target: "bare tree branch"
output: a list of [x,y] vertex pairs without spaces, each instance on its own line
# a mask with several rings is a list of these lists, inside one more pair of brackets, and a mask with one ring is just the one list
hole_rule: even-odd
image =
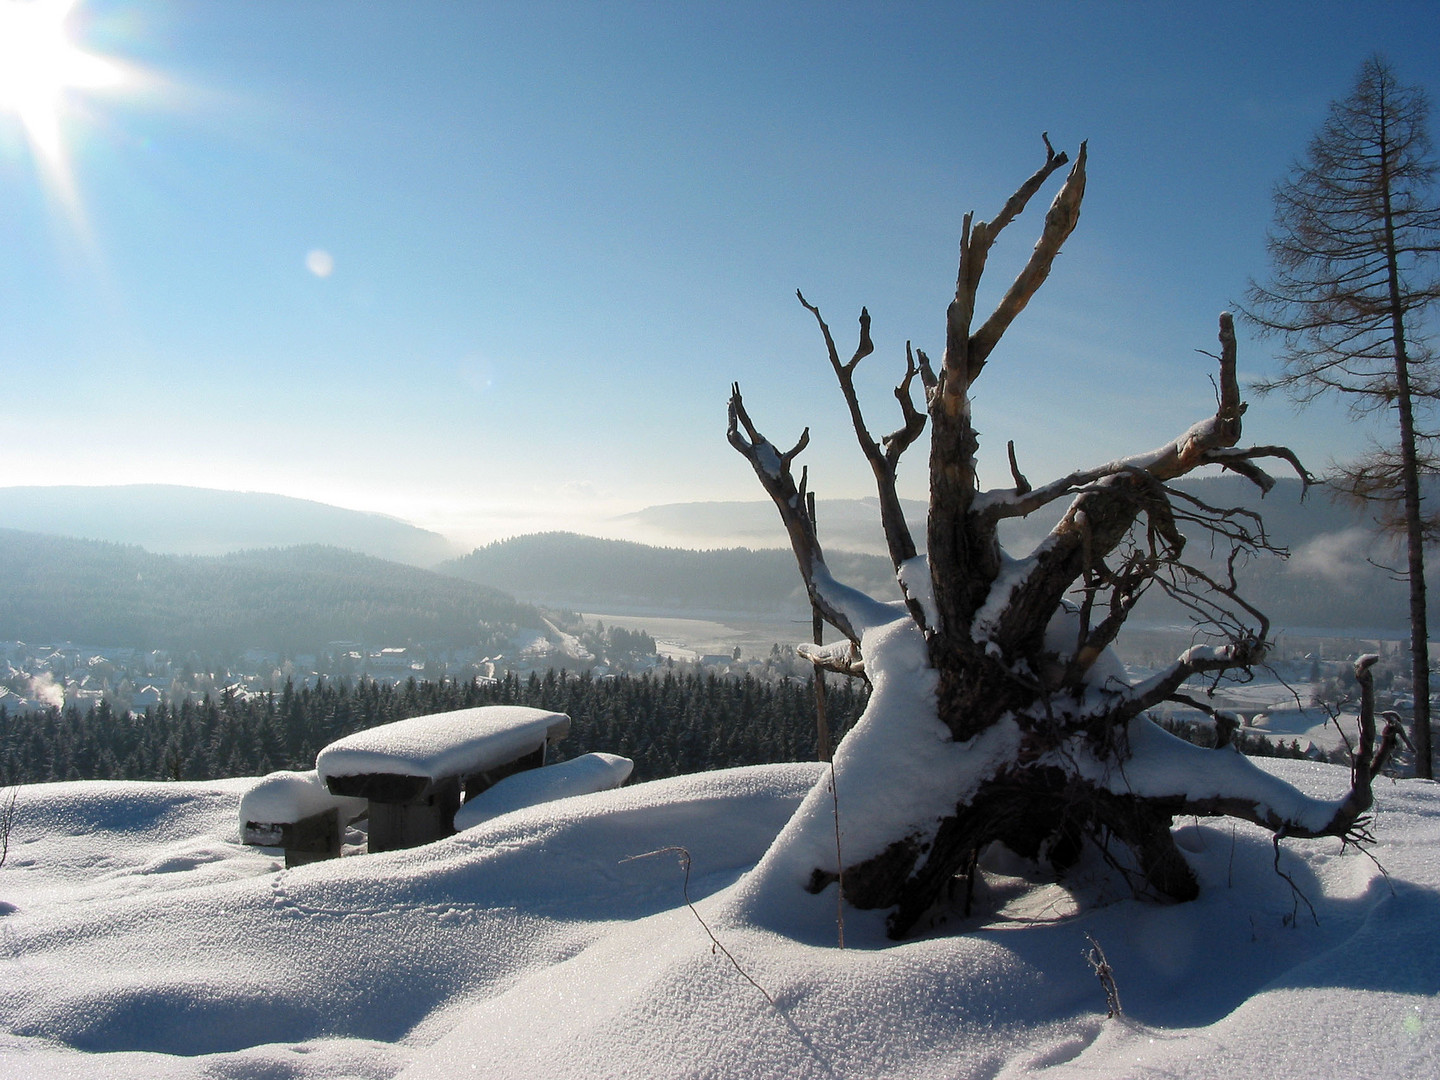
[[797,654],[809,661],[817,668],[868,681],[863,658],[855,644],[849,640],[824,646],[801,643],[796,647]]
[[916,554],[915,543],[905,520],[896,488],[896,471],[901,454],[923,431],[926,417],[916,409],[908,394],[917,369],[907,350],[907,369],[905,377],[896,393],[906,422],[900,430],[886,438],[884,450],[869,433],[853,382],[854,372],[860,361],[874,351],[870,331],[871,320],[868,310],[861,308],[859,345],[851,359],[842,364],[832,335],[818,308],[807,301],[797,289],[798,300],[814,316],[825,340],[830,361],[850,413],[852,424],[860,447],[870,466],[876,482],[882,524],[893,566],[897,569]]
[[[1219,464],[1240,437],[1244,406],[1239,393],[1233,320],[1229,313],[1220,314],[1219,405],[1213,417],[1194,425],[1178,438],[1152,452],[1074,474],[1022,496],[1001,492],[974,500],[973,513],[994,518],[1008,516],[1015,505],[1037,508],[1067,493],[1078,491],[1078,497],[1038,552],[1033,569],[1014,589],[1010,605],[989,637],[1008,651],[1034,640],[1044,612],[1053,612],[1074,581],[1104,558],[1122,541],[1137,513],[1151,505],[1141,494],[1154,482],[1173,480],[1206,464]],[[1282,448],[1266,447],[1267,456],[1294,456]],[[1229,456],[1232,461],[1248,460],[1244,453]]]
[[1083,141],[1068,178],[1050,207],[1042,234],[1027,264],[1018,275],[993,313],[971,337],[967,352],[967,385],[973,382],[1006,329],[1021,312],[1046,279],[1063,243],[1073,231],[1077,223],[1085,185],[1086,145]]
[[738,383],[733,385],[728,411],[729,419],[727,438],[731,445],[750,462],[757,476],[779,511],[812,603],[828,622],[847,638],[858,644],[859,634],[845,614],[832,604],[817,586],[817,571],[823,569],[828,578],[824,555],[806,507],[804,473],[799,486],[795,483],[791,469],[792,462],[808,443],[808,427],[790,452],[782,454],[756,429],[744,407]]
[[[972,366],[971,324],[974,317],[976,296],[990,249],[999,233],[1024,210],[1030,199],[1053,173],[1069,162],[1065,152],[1055,153],[1046,133],[1042,135],[1046,150],[1046,161],[1007,201],[993,223],[975,222],[971,212],[963,219],[961,249],[955,296],[947,311],[946,347],[942,365],[943,379],[942,393],[953,397],[964,394],[978,369]],[[1003,325],[984,349],[987,356],[1003,331]],[[1083,166],[1080,186],[1075,198],[1077,214],[1079,197],[1083,192]]]
[[882,439],[886,460],[889,464],[893,476],[897,468],[900,456],[923,433],[927,420],[926,414],[917,407],[912,396],[912,385],[916,375],[920,375],[923,386],[933,385],[934,377],[933,372],[928,372],[928,360],[922,351],[919,355],[920,363],[916,362],[915,354],[908,341],[906,347],[906,374],[900,385],[895,388],[894,394],[901,407],[904,420],[903,426]]
[[1015,483],[1015,495],[1024,496],[1032,490],[1032,486],[1029,481],[1020,471],[1016,457],[1014,441],[1010,439],[1007,443],[1007,455],[1012,477]]
[[1182,684],[1195,675],[1208,672],[1222,672],[1252,665],[1261,661],[1265,654],[1265,642],[1254,638],[1231,645],[1217,647],[1195,646],[1185,652],[1164,671],[1114,696],[1111,702],[1107,702],[1105,715],[1130,719],[1150,708],[1172,698]]

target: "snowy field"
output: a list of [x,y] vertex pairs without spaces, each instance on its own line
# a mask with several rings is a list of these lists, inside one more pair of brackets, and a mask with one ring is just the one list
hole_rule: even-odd
[[[1209,686],[1198,678],[1191,688],[1212,707],[1233,711],[1240,716],[1246,733],[1265,737],[1273,743],[1287,745],[1297,741],[1302,749],[1313,748],[1326,755],[1357,745],[1358,717],[1353,703],[1345,704],[1334,720],[1323,706],[1310,704],[1323,685],[1306,681],[1282,682],[1272,677],[1260,676],[1249,682],[1220,684],[1211,695],[1203,692]],[[1154,674],[1152,669],[1128,668],[1128,675],[1133,680]],[[1183,708],[1174,708],[1173,712],[1195,714]]]
[[[666,616],[643,616],[607,613],[581,613],[586,622],[648,633],[655,639],[658,655],[680,661],[694,661],[708,654],[728,655],[739,645],[745,658],[766,657],[775,643],[784,641],[787,654],[791,652],[795,641],[809,639],[811,623],[808,618],[791,621],[731,619],[722,622],[709,619]],[[834,631],[827,627],[826,632],[833,639]]]
[[[278,1080],[477,1077],[973,1078],[1435,1078],[1440,1066],[1440,788],[1415,781],[1379,784],[1375,861],[1330,841],[1287,843],[1279,861],[1315,912],[1275,872],[1269,839],[1245,824],[1184,822],[1179,839],[1203,881],[1200,901],[1166,908],[1135,901],[1099,869],[1081,871],[1068,889],[1035,881],[1025,865],[993,859],[970,920],[954,914],[930,935],[898,946],[884,941],[875,915],[848,912],[843,951],[834,938],[792,941],[733,919],[744,878],[819,774],[815,766],[793,764],[676,778],[518,811],[424,848],[283,869],[276,858],[237,843],[237,802],[253,780],[165,784],[79,782],[22,788],[7,861],[0,869],[0,1078]],[[1316,796],[1337,797],[1348,776],[1335,767],[1280,760],[1263,765]],[[1124,1015],[1107,1020],[1104,993],[1086,961],[1090,935],[1112,964]],[[689,894],[678,854],[636,855],[679,846],[690,852]],[[700,916],[735,962],[713,946]]]

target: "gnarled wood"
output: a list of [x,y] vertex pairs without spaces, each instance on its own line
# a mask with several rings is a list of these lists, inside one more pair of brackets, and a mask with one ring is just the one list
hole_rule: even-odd
[[792,461],[809,445],[809,430],[805,428],[792,450],[782,453],[758,432],[745,409],[738,384],[733,384],[729,407],[728,442],[749,460],[763,486],[779,510],[813,606],[833,626],[853,642],[859,644],[859,633],[846,614],[836,607],[818,586],[820,575],[828,576],[824,555],[807,509],[805,473],[797,485],[791,470]]
[[916,549],[902,511],[895,485],[897,467],[900,456],[924,430],[924,416],[916,410],[908,392],[917,370],[912,360],[908,360],[906,377],[896,392],[905,415],[905,426],[885,439],[886,445],[883,450],[868,431],[853,381],[854,372],[860,361],[874,350],[870,335],[871,319],[867,309],[862,309],[860,317],[860,342],[853,357],[846,363],[841,362],[831,333],[818,308],[810,303],[797,291],[800,302],[815,318],[824,338],[831,363],[849,411],[858,442],[876,479],[882,523],[893,565],[897,567],[915,556]]
[[[1195,896],[1197,881],[1170,835],[1171,820],[1178,814],[1223,814],[1259,823],[1279,836],[1363,839],[1372,786],[1401,733],[1392,722],[1377,741],[1368,663],[1355,670],[1365,694],[1350,794],[1323,815],[1299,796],[1272,801],[1276,783],[1236,757],[1223,730],[1211,757],[1205,774],[1222,773],[1225,782],[1197,797],[1174,781],[1174,763],[1148,768],[1171,752],[1143,713],[1163,701],[1189,700],[1183,686],[1195,676],[1248,668],[1265,657],[1269,622],[1241,597],[1233,567],[1244,552],[1275,552],[1257,515],[1245,509],[1210,506],[1167,485],[1206,465],[1232,470],[1267,490],[1275,483],[1257,462],[1273,458],[1290,464],[1307,485],[1311,477],[1284,446],[1241,446],[1243,414],[1233,321],[1220,315],[1216,410],[1155,450],[1033,485],[1020,470],[1013,442],[1006,450],[1014,488],[981,493],[975,476],[979,439],[970,414],[969,389],[1008,328],[1037,292],[1078,220],[1087,175],[1084,144],[1050,208],[1032,254],[991,315],[974,331],[975,300],[993,241],[1068,158],[1045,139],[1047,161],[1013,194],[993,223],[965,217],[955,298],[946,311],[944,361],[936,374],[922,351],[907,349],[905,375],[896,391],[904,423],[878,443],[866,425],[852,376],[872,350],[869,312],[861,310],[859,346],[844,362],[819,309],[799,296],[819,326],[861,449],[875,476],[889,550],[935,678],[935,716],[954,744],[980,756],[956,786],[956,805],[938,821],[926,810],[879,849],[843,867],[814,867],[809,886],[818,892],[844,874],[846,900],[860,907],[891,908],[889,928],[896,937],[910,932],[957,872],[994,841],[1063,870],[1087,839],[1129,848],[1141,891],[1178,901]],[[878,604],[859,622],[847,614],[858,609],[831,580],[805,504],[805,474],[797,485],[791,468],[809,433],[788,454],[777,451],[752,425],[736,387],[730,401],[729,441],[749,460],[784,520],[812,601],[849,641],[801,651],[820,667],[856,675],[884,669],[858,653],[868,627],[897,618]],[[1156,676],[1131,686],[1116,677],[1091,685],[1097,662],[1146,590],[1159,587],[1210,623],[1224,644],[1191,648]],[[927,530],[929,597],[917,585],[916,546],[901,513],[895,481],[899,456],[919,438],[928,419],[931,441]],[[1073,502],[1046,540],[1023,560],[1007,559],[996,538],[1000,521],[1029,514],[1064,497]],[[1230,561],[1218,572],[1185,564],[1182,525],[1199,525],[1230,550]],[[927,397],[923,413],[911,395],[918,377]],[[977,747],[1017,747],[1002,761]],[[1072,627],[1058,646],[1051,625],[1058,620]],[[851,808],[864,795],[849,786]],[[845,769],[844,742],[834,764]],[[921,746],[907,760],[926,760]]]

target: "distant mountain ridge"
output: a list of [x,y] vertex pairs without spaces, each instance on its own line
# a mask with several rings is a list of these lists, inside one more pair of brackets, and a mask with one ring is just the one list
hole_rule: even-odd
[[0,529],[0,640],[63,641],[100,645],[226,653],[260,648],[282,652],[313,651],[336,639],[390,646],[432,641],[484,647],[506,641],[517,627],[543,627],[538,611],[500,591],[412,567],[330,547],[307,546],[206,556],[155,555],[138,547]]
[[[545,533],[494,542],[437,569],[474,581],[508,589],[525,600],[617,614],[804,615],[809,609],[792,553],[779,547],[697,550],[600,539],[568,533]],[[1408,625],[1407,590],[1374,562],[1385,563],[1386,548],[1363,513],[1313,491],[1302,501],[1299,481],[1281,480],[1266,498],[1241,477],[1189,479],[1180,489],[1214,506],[1247,508],[1263,514],[1272,543],[1291,549],[1288,561],[1263,556],[1239,568],[1242,595],[1269,615],[1276,630],[1362,631],[1361,636],[1398,633]],[[834,534],[858,536],[859,514],[874,500],[842,500],[844,514],[822,504],[819,515],[830,567],[837,579],[885,599],[898,598],[887,558],[841,550]],[[765,543],[764,521],[775,512],[767,502],[674,504],[630,516],[638,520],[665,521],[673,533],[703,542],[708,528],[723,521]],[[1020,557],[1043,538],[1064,511],[1068,500],[1062,500],[1005,530],[1006,549]],[[1137,611],[1137,622],[1187,625],[1188,614],[1155,589]],[[1211,559],[1209,540],[1196,527],[1185,526],[1190,542],[1185,556],[1203,566]],[[1432,625],[1440,625],[1440,589],[1432,582]],[[772,542],[785,543],[776,514]],[[923,545],[923,524],[914,523],[915,539]]]
[[[788,547],[786,532],[773,505],[765,500],[674,503],[657,505],[611,519],[622,528],[636,530],[661,547],[696,548],[741,548],[760,549]],[[817,499],[818,534],[825,549],[881,555],[887,551],[876,497],[849,499]],[[922,545],[927,504],[915,500],[902,500],[902,509]]]
[[[1331,500],[1323,486],[1317,486],[1302,500],[1299,480],[1282,476],[1266,497],[1251,482],[1231,474],[1184,478],[1174,486],[1214,505],[1241,506],[1263,514],[1267,530],[1279,543],[1299,547],[1324,534],[1336,534],[1356,529],[1372,531],[1372,522],[1362,510]],[[744,501],[659,504],[612,519],[616,524],[631,525],[655,538],[648,542],[680,548],[740,547],[758,549],[790,546],[776,509],[765,499]],[[880,555],[886,551],[876,498],[817,500],[818,534],[827,552],[834,549]],[[1002,526],[1002,539],[1014,555],[1022,554],[1047,534],[1068,507],[1069,499],[1061,499],[1026,518]],[[924,550],[927,507],[923,501],[903,499],[901,505],[918,547]],[[1440,499],[1440,484],[1432,484],[1425,494],[1428,500]]]
[[180,486],[143,485],[0,487],[0,528],[136,545],[160,554],[221,555],[236,551],[313,544],[330,545],[413,566],[429,567],[454,556],[458,550],[444,536],[382,514],[350,510],[313,501],[272,494]]
[[[96,584],[125,564],[133,578],[146,558],[175,558],[159,552],[193,549],[230,551],[227,573],[264,572],[249,583],[298,626],[307,618],[294,597],[315,596],[336,638],[357,638],[363,630],[346,628],[334,605],[305,575],[358,566],[341,547],[391,561],[358,574],[372,591],[378,581],[418,584],[399,563],[434,566],[437,571],[538,604],[619,614],[807,618],[810,610],[778,516],[767,501],[656,506],[615,520],[645,533],[675,536],[674,547],[556,533],[509,538],[457,559],[445,538],[393,519],[284,497],[161,486],[127,488],[0,488],[0,530],[13,520],[45,520],[35,532],[63,532],[57,521],[115,543],[155,545],[155,552],[124,548],[102,572],[94,555],[76,559],[76,571]],[[1263,513],[1271,540],[1292,550],[1289,562],[1265,560],[1242,570],[1242,593],[1273,618],[1276,628],[1364,628],[1397,632],[1407,624],[1405,589],[1374,563],[1393,561],[1364,512],[1332,502],[1320,489],[1302,501],[1298,481],[1282,479],[1266,499],[1241,477],[1218,476],[1183,480],[1180,489],[1213,505],[1245,507]],[[820,535],[836,578],[882,598],[897,598],[873,498],[819,502]],[[58,578],[51,567],[49,603],[68,595],[68,618],[42,625],[73,625],[84,615],[92,626],[101,612],[117,632],[126,626],[121,610],[140,620],[142,607],[124,608]],[[1062,499],[1027,519],[1009,523],[1002,535],[1008,551],[1021,556],[1046,534],[1067,505]],[[45,606],[13,576],[13,547],[0,549],[0,616],[24,600],[33,616]],[[416,594],[434,608],[431,629],[443,624],[454,604],[431,577]],[[1182,611],[1155,601],[1156,590],[1136,615],[1141,621],[1184,622]],[[293,598],[275,596],[275,574],[297,559],[308,566],[292,583]],[[924,505],[910,500],[904,507],[918,543],[924,547]],[[161,619],[152,611],[127,631],[147,635],[156,624],[176,628],[178,616]],[[366,626],[366,604],[395,605],[370,591],[371,601],[348,608],[352,626]],[[1209,544],[1193,530],[1187,556],[1204,561]],[[215,619],[192,624],[217,640],[227,637]],[[746,536],[754,543],[716,548],[720,536]],[[0,636],[57,636],[58,631],[7,632],[0,618]],[[1432,580],[1433,625],[1440,625],[1440,590]],[[237,617],[235,625],[257,630],[266,624]],[[227,598],[225,610],[246,610]]]

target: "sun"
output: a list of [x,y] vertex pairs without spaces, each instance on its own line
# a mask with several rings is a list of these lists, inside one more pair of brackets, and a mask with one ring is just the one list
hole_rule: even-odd
[[78,0],[0,0],[0,114],[9,113],[18,119],[35,155],[52,174],[64,178],[65,166],[62,123],[72,91],[90,91],[116,87],[125,79],[121,65],[80,49],[70,37],[66,22]]

